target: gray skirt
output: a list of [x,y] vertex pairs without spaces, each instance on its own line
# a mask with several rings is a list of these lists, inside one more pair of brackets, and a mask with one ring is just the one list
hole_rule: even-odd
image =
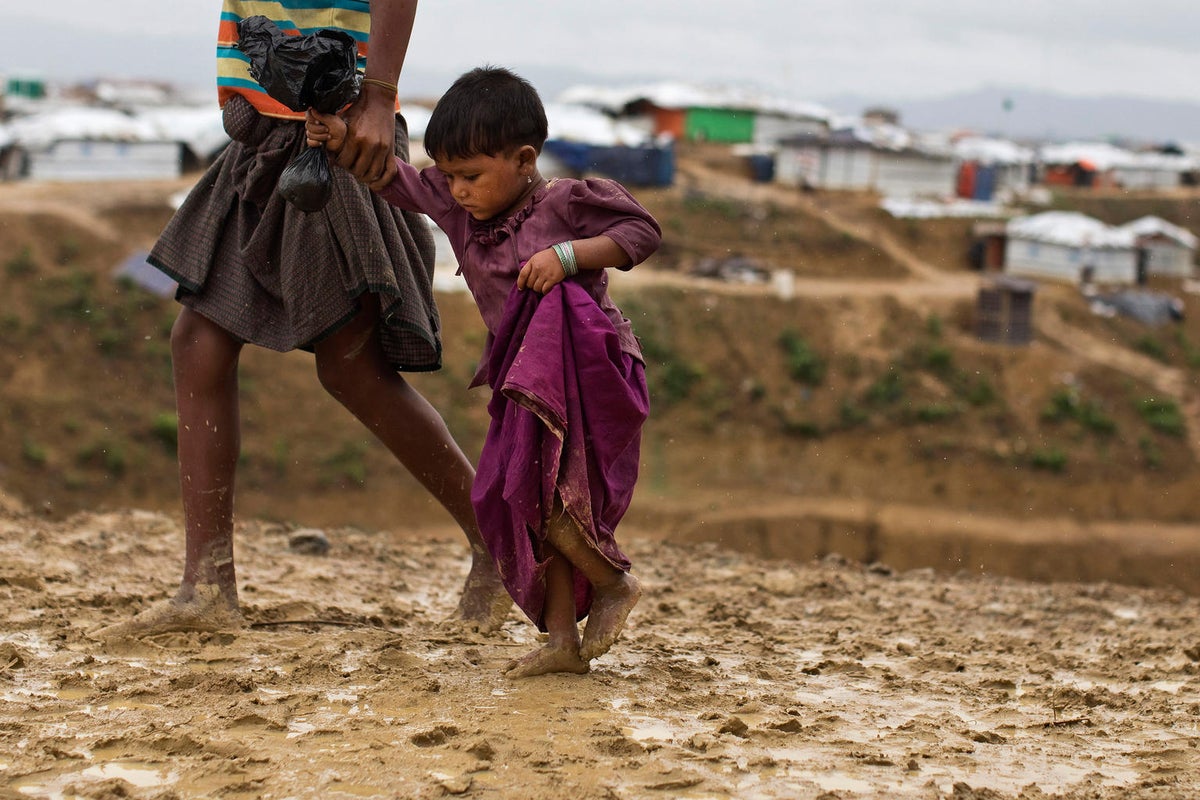
[[[432,291],[434,242],[425,217],[391,207],[345,171],[333,165],[333,194],[323,210],[307,213],[296,209],[274,190],[280,173],[306,146],[302,123],[261,116],[245,99],[227,101],[223,114],[225,128],[233,140],[197,183],[163,231],[148,260],[178,283],[177,299],[242,341],[282,352],[297,349],[308,350],[358,313],[364,293],[377,294],[383,317],[378,332],[388,362],[397,370],[427,371],[441,368],[440,322]],[[396,153],[405,159],[408,153],[407,126],[397,117]]]

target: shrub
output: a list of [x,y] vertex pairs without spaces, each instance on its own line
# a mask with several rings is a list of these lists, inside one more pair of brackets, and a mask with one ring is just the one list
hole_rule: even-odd
[[1163,362],[1168,361],[1167,353],[1164,344],[1154,337],[1148,336],[1141,336],[1134,343],[1134,349],[1150,357]]
[[1082,398],[1076,390],[1064,388],[1052,395],[1041,415],[1043,420],[1056,423],[1072,420],[1091,432],[1102,435],[1110,435],[1116,431],[1116,423],[1103,409],[1101,405],[1089,399]]
[[47,452],[44,447],[31,439],[27,438],[22,441],[22,458],[29,464],[36,466],[43,466],[47,461]]
[[5,263],[5,270],[7,274],[12,277],[21,277],[33,274],[36,270],[36,263],[32,250],[27,244]]
[[118,477],[124,474],[127,467],[127,459],[124,449],[119,443],[109,440],[99,440],[87,445],[80,450],[77,455],[77,462],[82,466],[99,467],[111,476]]
[[1177,404],[1170,399],[1144,398],[1138,405],[1139,412],[1144,421],[1154,430],[1171,436],[1182,437],[1186,430],[1186,424],[1183,416]]
[[977,407],[987,405],[995,401],[997,397],[997,392],[986,376],[980,376],[974,380],[966,379],[959,381],[957,388],[960,395],[971,405]]
[[873,405],[887,405],[894,404],[902,398],[904,393],[904,377],[896,367],[892,366],[866,390],[865,399]]
[[1067,462],[1067,454],[1058,447],[1049,447],[1034,451],[1031,455],[1031,463],[1034,468],[1059,473],[1064,472]]
[[345,479],[361,486],[365,485],[367,474],[366,460],[367,446],[361,441],[344,442],[341,449],[322,461],[322,465],[325,469],[327,476],[330,480]]
[[161,442],[170,452],[175,453],[178,447],[178,416],[173,412],[161,412],[154,417],[151,424],[151,432],[154,438]]
[[954,417],[959,413],[957,408],[952,405],[943,403],[932,403],[921,407],[916,410],[916,417],[920,422],[927,423],[934,423],[943,421]]
[[932,314],[927,318],[926,325],[926,332],[933,338],[940,339],[943,331],[943,323],[940,315]]
[[818,354],[814,352],[803,337],[791,330],[785,330],[779,337],[778,343],[785,353],[788,373],[793,380],[809,386],[818,386],[823,382],[826,372],[826,363]]
[[943,345],[936,345],[931,347],[925,352],[923,366],[928,370],[937,374],[942,375],[950,373],[953,368],[953,352],[951,348]]

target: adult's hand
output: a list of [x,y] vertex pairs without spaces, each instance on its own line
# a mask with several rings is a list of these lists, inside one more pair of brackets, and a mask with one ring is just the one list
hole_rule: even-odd
[[373,188],[381,188],[393,178],[396,172],[394,158],[395,136],[395,97],[384,89],[371,84],[364,84],[359,96],[343,114],[348,127],[346,138],[340,151],[335,158],[335,163],[351,172],[358,180]]

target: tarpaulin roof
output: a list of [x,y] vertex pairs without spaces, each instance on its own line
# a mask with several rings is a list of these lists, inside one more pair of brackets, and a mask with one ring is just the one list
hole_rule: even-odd
[[77,140],[181,142],[202,158],[212,156],[228,143],[229,139],[223,128],[220,110],[215,103],[201,106],[160,106],[128,112],[105,107],[65,105],[32,107],[24,114],[0,126],[0,146],[18,144],[30,149],[46,148],[59,141]]
[[1131,231],[1111,227],[1099,220],[1077,212],[1053,211],[1011,219],[1007,226],[1008,236],[1073,247],[1112,248],[1129,248],[1134,246],[1136,238]]
[[1197,237],[1189,231],[1155,216],[1145,216],[1119,227],[1119,229],[1130,231],[1137,237],[1159,235],[1169,238],[1190,249],[1196,249],[1198,241]]
[[826,120],[834,116],[830,110],[818,104],[784,98],[746,89],[727,87],[708,87],[676,82],[661,82],[619,88],[582,85],[569,88],[556,98],[562,103],[590,105],[616,112],[635,101],[646,100],[662,108],[680,109],[689,108],[718,108],[755,111],[796,118]]
[[1033,161],[1034,154],[1031,149],[1008,140],[977,136],[967,136],[952,143],[955,154],[965,161],[975,161],[987,164],[1027,164]]

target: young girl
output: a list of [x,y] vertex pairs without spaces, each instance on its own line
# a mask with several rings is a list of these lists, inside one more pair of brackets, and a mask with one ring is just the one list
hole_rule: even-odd
[[[543,180],[536,162],[547,135],[546,115],[534,87],[505,68],[474,69],[458,79],[437,104],[426,129],[425,146],[436,165],[421,171],[398,160],[384,177],[355,173],[393,206],[427,213],[447,234],[489,333],[480,368],[470,386],[491,385],[491,425],[481,454],[472,499],[483,535],[511,596],[532,621],[549,636],[547,644],[504,668],[509,677],[523,677],[552,672],[587,673],[590,660],[610,650],[642,592],[613,536],[630,501],[639,465],[640,432],[649,408],[642,356],[631,326],[608,296],[606,267],[628,269],[648,258],[659,246],[662,232],[654,219],[622,186],[610,180]],[[306,127],[309,144],[339,152],[346,129],[341,119],[310,111]],[[588,620],[581,640],[576,623],[586,616]]]

